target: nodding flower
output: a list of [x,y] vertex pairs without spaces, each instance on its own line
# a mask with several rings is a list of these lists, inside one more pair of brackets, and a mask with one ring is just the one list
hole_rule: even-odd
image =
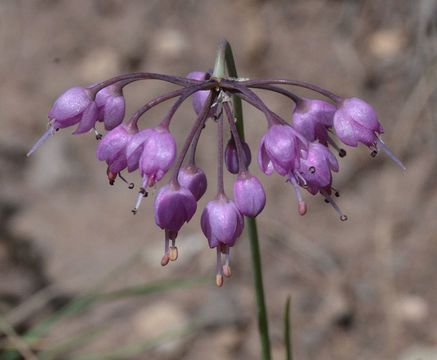
[[142,198],[147,194],[146,187],[153,187],[168,171],[173,164],[176,156],[176,144],[173,135],[166,129],[160,126],[154,128],[144,143],[142,153],[139,160],[139,166],[140,174],[142,177],[142,185],[134,211],[134,213],[137,211],[141,203]]
[[227,278],[231,274],[229,262],[229,258],[230,248],[234,246],[236,240],[242,233],[244,226],[244,218],[233,201],[223,194],[219,194],[216,198],[208,203],[202,213],[201,220],[201,228],[208,241],[210,248],[216,248],[217,252],[217,268],[216,283],[219,287],[223,285],[223,280],[221,262],[221,253],[225,253],[225,263],[223,266],[223,273]]
[[[224,277],[232,276],[229,261],[230,249],[242,233],[244,226],[244,216],[254,217],[260,214],[266,203],[266,195],[260,180],[249,172],[251,160],[250,146],[244,141],[242,121],[234,119],[239,111],[234,99],[241,99],[262,112],[267,122],[267,130],[261,139],[258,150],[258,165],[264,174],[270,175],[275,171],[292,184],[297,196],[299,213],[303,215],[308,211],[300,189],[304,188],[312,195],[321,194],[340,215],[341,220],[347,219],[333,199],[332,194],[338,196],[338,191],[333,188],[333,172],[339,172],[339,165],[332,149],[342,158],[347,152],[338,147],[334,138],[335,134],[343,144],[355,147],[361,142],[370,148],[374,157],[379,146],[403,168],[403,164],[395,157],[380,139],[383,129],[373,108],[363,100],[354,97],[344,99],[325,89],[295,80],[281,79],[262,79],[254,80],[229,77],[215,71],[213,76],[208,72],[195,71],[184,77],[142,72],[121,75],[87,87],[74,87],[64,92],[54,103],[49,113],[49,128],[31,149],[29,155],[57,130],[78,125],[73,134],[81,134],[93,129],[100,138],[96,128],[101,122],[107,133],[97,146],[96,157],[107,164],[107,175],[111,185],[117,177],[127,182],[122,175],[125,169],[129,174],[137,170],[142,178],[136,207],[132,210],[135,214],[149,187],[155,187],[173,165],[170,181],[157,192],[154,204],[154,216],[156,224],[165,231],[165,246],[161,264],[165,265],[179,256],[175,243],[177,235],[184,223],[190,221],[197,209],[199,199],[205,194],[208,184],[207,175],[195,162],[197,145],[205,127],[217,124],[217,195],[202,211],[200,224],[211,248],[215,248],[217,253],[216,285],[222,286]],[[125,121],[125,100],[122,89],[132,82],[147,79],[162,80],[180,87],[150,100],[140,108],[130,120]],[[187,129],[187,137],[178,153],[170,126],[180,105],[191,96],[195,113]],[[291,124],[272,111],[256,93],[257,88],[287,96],[292,102],[290,109]],[[174,98],[174,103],[160,123],[138,128],[138,121],[149,109]],[[288,90],[284,86],[303,87],[326,97],[333,103],[301,97]],[[237,176],[234,182],[234,201],[226,196],[224,190],[224,169]],[[224,150],[224,117],[228,120],[231,137]],[[222,254],[226,255],[222,266]],[[185,125],[178,128],[183,132]]]
[[[170,183],[161,187],[156,196],[154,204],[154,216],[156,224],[160,227],[165,230],[165,244],[164,255],[161,261],[161,265],[165,266],[170,260],[175,261],[178,256],[178,251],[175,242],[177,234],[184,223],[190,221],[190,220],[196,212],[197,206],[196,200],[190,191],[176,183],[170,182]],[[173,241],[171,247],[169,245],[169,240]]]

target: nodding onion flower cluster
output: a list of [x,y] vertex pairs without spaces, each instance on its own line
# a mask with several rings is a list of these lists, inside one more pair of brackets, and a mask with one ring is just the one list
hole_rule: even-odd
[[[147,187],[154,187],[173,166],[173,171],[169,182],[159,189],[154,201],[154,217],[157,225],[165,231],[165,250],[160,264],[164,266],[178,258],[178,251],[175,242],[177,235],[184,223],[190,221],[197,209],[197,202],[207,190],[207,179],[204,171],[195,165],[195,154],[198,141],[206,122],[210,120],[217,123],[218,133],[218,165],[217,196],[205,206],[201,216],[201,227],[211,247],[217,249],[217,286],[223,286],[223,276],[230,277],[229,252],[244,229],[244,216],[255,217],[263,210],[266,200],[264,189],[260,181],[248,171],[251,160],[249,145],[240,138],[232,109],[232,96],[238,97],[261,111],[267,121],[267,131],[261,139],[258,151],[258,163],[262,171],[269,176],[275,171],[286,178],[294,188],[298,201],[298,210],[301,215],[306,214],[306,206],[299,188],[303,188],[313,195],[320,193],[340,215],[341,220],[347,219],[330,195],[339,193],[332,186],[332,171],[337,172],[339,168],[334,151],[342,158],[347,153],[332,139],[334,131],[340,141],[355,148],[360,141],[372,150],[372,156],[376,156],[379,146],[402,168],[402,163],[390,152],[379,137],[383,130],[372,107],[359,98],[342,98],[329,91],[307,83],[283,79],[266,79],[256,80],[215,77],[206,72],[194,72],[185,77],[181,77],[150,73],[135,73],[119,76],[88,87],[75,87],[68,90],[57,99],[49,113],[49,129],[31,149],[29,155],[54,132],[67,127],[78,125],[73,134],[82,134],[94,129],[98,142],[96,154],[98,159],[107,163],[107,175],[111,186],[117,177],[127,182],[121,173],[126,170],[130,173],[138,169],[142,178],[139,194],[133,213],[137,212],[143,197],[147,196]],[[181,88],[150,100],[128,120],[124,122],[125,112],[124,86],[142,79],[157,79],[176,84]],[[171,121],[179,107],[191,95],[196,116],[181,150],[177,153],[175,140],[169,129]],[[290,108],[291,123],[287,121],[268,108],[253,89],[261,89],[284,95],[292,101]],[[164,118],[157,126],[139,130],[138,123],[141,116],[154,106],[173,98],[177,98]],[[300,86],[317,92],[329,98],[331,102],[304,98],[278,85]],[[225,194],[223,182],[224,165],[230,173],[237,175],[234,185],[234,200]],[[95,128],[97,122],[102,122],[108,133],[102,138]],[[229,140],[224,150],[224,119],[229,123],[230,132],[227,136]],[[222,267],[222,254],[225,254],[225,261]]]

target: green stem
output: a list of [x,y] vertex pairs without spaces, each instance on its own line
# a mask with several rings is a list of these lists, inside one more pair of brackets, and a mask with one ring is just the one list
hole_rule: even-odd
[[[262,351],[262,360],[271,360],[270,340],[269,336],[267,314],[265,302],[262,275],[262,270],[257,228],[255,218],[246,217],[246,220],[251,248],[252,268],[254,279],[254,286],[257,305],[258,324]],[[230,77],[234,78],[238,77],[231,47],[227,40],[222,39],[218,47],[217,55],[213,75],[218,78],[223,78],[225,75],[225,62]],[[244,129],[241,98],[233,95],[233,103],[234,115],[236,119],[236,125],[241,141],[244,141]]]
[[268,328],[267,312],[264,297],[264,293],[262,275],[262,270],[261,261],[258,238],[258,233],[255,218],[246,217],[251,248],[252,268],[255,286],[255,293],[257,304],[258,325],[262,349],[263,360],[271,360],[270,342]]

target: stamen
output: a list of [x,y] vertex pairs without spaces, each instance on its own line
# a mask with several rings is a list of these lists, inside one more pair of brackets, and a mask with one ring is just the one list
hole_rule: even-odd
[[342,148],[339,148],[337,144],[328,136],[328,142],[338,153],[341,158],[345,157],[347,153],[345,152],[347,151]]
[[401,168],[405,170],[406,169],[402,162],[392,153],[378,136],[376,136],[376,141],[385,152],[398,164]]
[[325,197],[325,201],[330,203],[335,210],[339,213],[341,222],[342,221],[346,221],[348,218],[345,214],[344,215],[338,206],[328,193],[324,190],[320,190],[320,193]]
[[148,194],[146,190],[144,189],[147,187],[148,183],[148,178],[145,176],[143,180],[142,186],[139,191],[139,194],[137,202],[134,209],[135,210],[134,214],[135,214],[137,210],[138,210],[143,198],[146,197],[147,197]]
[[170,247],[169,253],[169,257],[171,261],[173,261],[177,260],[178,256],[178,248],[174,246]]
[[161,265],[163,266],[167,265],[170,259],[169,252],[169,231],[167,230],[165,230],[165,249],[164,254],[161,260]]
[[127,185],[128,183],[128,188],[131,189],[135,188],[134,187],[134,183],[130,182],[130,183],[122,176],[120,172],[118,174],[121,180],[125,182]]
[[290,182],[293,186],[297,196],[298,200],[298,210],[299,214],[303,216],[306,212],[307,211],[306,204],[302,197],[301,193],[295,178],[290,174],[288,178]]
[[172,241],[172,246],[170,247],[169,254],[170,260],[173,261],[177,260],[178,256],[178,250],[176,246],[175,245],[176,236],[173,237],[173,232],[170,232],[169,230],[169,237]]
[[[53,135],[55,130],[53,124],[44,134],[34,145],[26,155],[28,157],[42,144],[47,140],[49,136]],[[56,130],[57,132],[57,129]]]
[[334,191],[334,195],[337,197],[340,197],[340,193],[339,190],[335,189],[337,188],[331,187],[331,190]]
[[223,266],[223,273],[225,277],[230,278],[231,276],[231,269],[229,264],[229,260],[230,250],[229,246],[227,246],[225,259],[225,263]]
[[96,128],[94,128],[94,132],[95,134],[96,140],[101,140],[103,136],[103,135],[98,132]]
[[309,167],[309,169],[310,173],[314,174],[316,171],[315,167],[313,166]]
[[216,249],[217,255],[217,269],[216,280],[216,284],[218,287],[222,287],[223,283],[223,276],[221,273],[221,251],[219,245]]

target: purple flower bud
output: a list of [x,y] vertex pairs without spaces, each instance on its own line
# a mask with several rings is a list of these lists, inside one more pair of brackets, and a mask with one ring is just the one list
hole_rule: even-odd
[[143,187],[152,186],[163,177],[172,165],[176,156],[176,144],[173,136],[169,131],[158,126],[159,127],[154,128],[144,143],[142,154],[139,161],[139,165],[140,173],[143,178]]
[[125,124],[123,123],[112,130],[100,141],[97,147],[96,152],[97,159],[101,161],[106,161],[108,165],[108,169],[112,174],[116,174],[127,167],[127,161],[125,153],[125,150],[129,142],[133,135],[138,132],[137,125],[129,123]]
[[255,217],[262,211],[264,207],[266,202],[266,198],[264,190],[262,185],[260,181],[255,177],[251,175],[247,170],[238,175],[237,179],[234,184],[234,195],[235,203],[241,214],[251,217]]
[[241,234],[244,227],[244,219],[234,202],[224,195],[220,195],[213,200],[209,202],[203,211],[201,218],[201,228],[208,240],[210,248],[214,248],[219,246],[230,247],[234,245],[236,240]]
[[260,144],[258,154],[258,162],[261,169],[265,174],[270,175],[275,170],[281,175],[286,175],[299,168],[300,162],[300,149],[308,147],[306,139],[290,126],[286,125],[273,125],[262,138]]
[[97,119],[97,105],[90,97],[88,89],[81,87],[74,87],[63,93],[55,102],[49,113],[49,119],[54,120],[53,127],[54,129],[58,129],[72,126],[78,123],[80,124],[73,134],[79,134],[84,133],[93,128]]
[[[225,151],[225,162],[227,170],[231,173],[236,174],[239,172],[239,168],[238,157],[235,141],[232,137],[228,142]],[[242,141],[242,145],[244,153],[245,159],[245,166],[246,168],[250,165],[251,161],[251,152],[249,147],[246,142]]]
[[203,196],[207,188],[207,179],[205,174],[203,170],[193,165],[188,165],[181,168],[178,174],[178,181],[182,187],[186,188],[186,189],[190,190],[197,202],[202,196]]
[[309,141],[313,141],[317,139],[323,144],[327,144],[328,138],[328,130],[333,124],[333,118],[337,108],[333,105],[323,101],[308,99],[303,99],[296,107],[292,117],[293,128],[299,132]]
[[[194,93],[192,97],[193,107],[197,115],[200,114],[205,103],[209,96],[210,90],[201,90]],[[199,80],[203,81],[208,79],[209,75],[207,72],[192,72],[187,75],[187,79]],[[216,105],[209,110],[208,117],[213,117],[216,111],[217,107]]]
[[336,158],[326,146],[317,142],[311,142],[306,157],[301,159],[301,165],[299,170],[300,176],[299,180],[300,185],[304,186],[310,193],[314,195],[322,189],[325,188],[330,188],[332,184],[332,177],[331,170],[337,172],[338,170],[338,163]]
[[342,101],[334,116],[333,122],[336,133],[340,140],[347,145],[356,147],[359,141],[369,147],[376,144],[377,138],[376,133],[381,134],[384,132],[382,127],[378,120],[376,112],[374,110],[369,104],[358,98],[350,98]]
[[175,234],[179,231],[183,224],[191,219],[195,213],[197,208],[197,203],[192,193],[187,188],[176,186],[170,183],[162,187],[161,187],[156,196],[154,204],[154,215],[155,221],[158,226]]
[[125,100],[122,92],[122,88],[118,84],[114,84],[104,88],[97,93],[95,100],[98,108],[98,112],[97,121],[103,121],[106,130],[111,130],[117,126],[123,121],[125,113]]

